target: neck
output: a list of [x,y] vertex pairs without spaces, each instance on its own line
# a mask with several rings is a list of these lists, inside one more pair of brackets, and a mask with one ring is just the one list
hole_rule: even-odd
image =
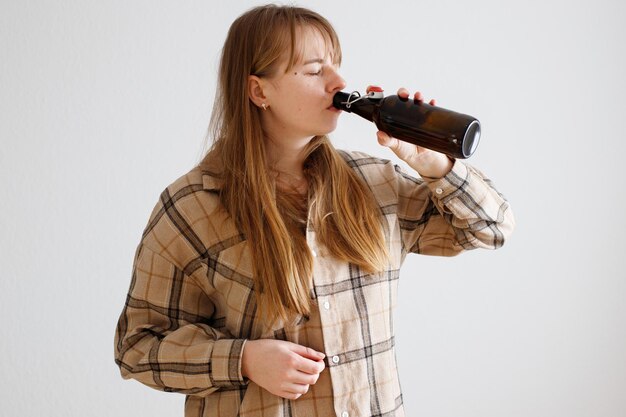
[[274,139],[266,139],[267,148],[266,148],[269,166],[274,170],[280,173],[284,173],[297,178],[301,178],[303,174],[304,161],[306,157],[306,147],[312,138],[304,138],[300,139],[291,139],[278,141]]

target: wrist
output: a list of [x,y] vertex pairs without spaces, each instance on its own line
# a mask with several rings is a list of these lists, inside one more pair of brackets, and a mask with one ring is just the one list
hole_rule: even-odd
[[451,158],[446,155],[438,153],[436,158],[433,158],[432,161],[426,164],[420,164],[420,166],[413,167],[423,179],[434,180],[442,178],[448,174],[452,169],[454,165],[455,160]]
[[241,373],[242,377],[249,379],[250,367],[250,362],[251,362],[250,358],[252,354],[254,347],[254,341],[247,340],[243,347],[241,361]]

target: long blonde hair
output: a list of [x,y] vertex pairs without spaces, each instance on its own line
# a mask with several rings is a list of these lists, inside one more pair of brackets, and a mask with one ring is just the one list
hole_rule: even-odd
[[[306,225],[306,209],[303,218],[293,206],[292,201],[278,189],[266,157],[266,144],[261,125],[260,109],[249,99],[247,84],[249,75],[270,76],[276,72],[284,51],[290,51],[287,72],[300,60],[296,45],[297,29],[305,26],[316,29],[324,36],[327,45],[334,50],[334,60],[339,64],[341,60],[341,51],[337,35],[328,21],[316,13],[300,7],[268,5],[253,8],[234,21],[230,28],[222,51],[217,91],[209,131],[214,141],[203,162],[213,159],[220,161],[223,184],[220,194],[221,201],[237,227],[246,237],[253,260],[258,306],[263,318],[290,320],[295,314],[308,315],[311,309],[310,284],[313,271],[313,259],[302,230]],[[369,273],[383,270],[387,265],[388,257],[382,224],[382,215],[368,188],[333,147],[326,136],[315,136],[309,144],[303,169],[309,184],[309,200],[312,225],[318,242],[335,258],[352,263]]]

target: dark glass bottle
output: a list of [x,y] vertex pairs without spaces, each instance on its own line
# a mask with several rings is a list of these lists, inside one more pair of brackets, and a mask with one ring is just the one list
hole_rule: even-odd
[[379,130],[383,131],[398,139],[420,146],[443,153],[451,157],[463,159],[470,157],[477,147],[480,136],[480,123],[474,117],[424,103],[420,103],[411,99],[403,99],[396,95],[384,97],[379,87],[369,87],[366,94],[362,96],[357,92],[350,93],[342,92],[336,93],[333,99],[334,107],[360,116],[375,123]]

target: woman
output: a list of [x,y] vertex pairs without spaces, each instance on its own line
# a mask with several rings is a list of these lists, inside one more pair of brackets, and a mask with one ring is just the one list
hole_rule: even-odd
[[222,52],[218,92],[212,118],[213,145],[200,165],[166,188],[154,210],[136,252],[132,282],[116,333],[116,360],[124,378],[134,378],[157,389],[187,394],[186,416],[404,416],[394,350],[392,311],[396,301],[399,266],[408,252],[449,256],[477,247],[498,248],[513,228],[513,216],[506,201],[478,171],[441,154],[404,143],[379,132],[377,137],[420,175],[420,180],[406,174],[389,162],[363,154],[336,151],[325,135],[334,130],[340,112],[332,107],[332,95],[346,86],[337,71],[342,56],[336,34],[327,20],[307,9],[269,5],[250,10],[232,23]]

